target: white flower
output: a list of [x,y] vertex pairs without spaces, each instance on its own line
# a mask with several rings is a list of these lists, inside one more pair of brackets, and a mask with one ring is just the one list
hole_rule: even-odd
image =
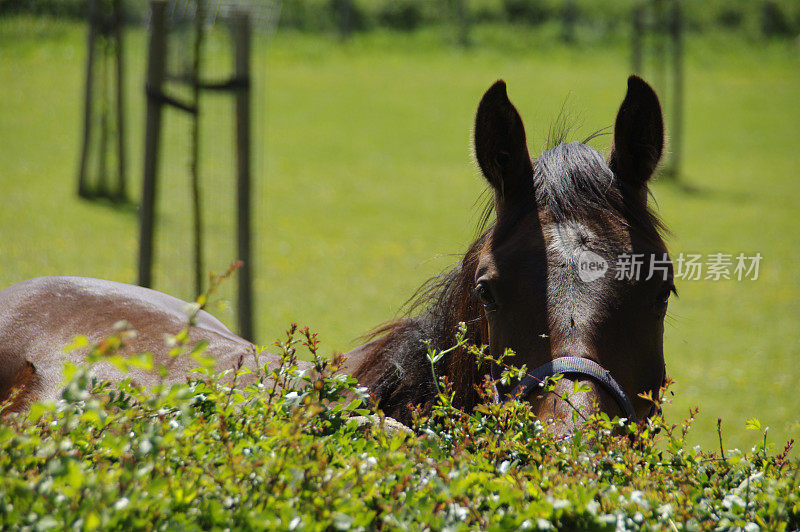
[[147,439],[145,439],[140,442],[139,449],[142,454],[146,454],[150,452],[151,451],[153,447],[152,443]]
[[552,503],[553,509],[556,510],[567,508],[572,504],[567,500],[563,499],[555,499]]
[[121,510],[125,508],[129,505],[130,501],[127,497],[122,497],[115,502],[113,506],[115,510]]
[[593,500],[586,504],[586,510],[593,515],[597,515],[598,512],[600,508],[600,504],[597,501]]
[[635,503],[640,507],[644,509],[649,509],[650,505],[648,501],[644,498],[644,493],[638,490],[634,490],[630,495],[630,500]]
[[463,507],[456,503],[451,503],[449,509],[452,514],[459,520],[464,520],[469,514],[469,510]]
[[504,475],[509,471],[510,467],[510,461],[506,460],[505,460],[498,466],[497,470],[498,474],[503,475]]

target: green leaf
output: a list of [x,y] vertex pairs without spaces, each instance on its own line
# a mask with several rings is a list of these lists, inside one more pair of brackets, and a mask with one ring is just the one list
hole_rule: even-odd
[[591,387],[588,384],[578,380],[576,380],[573,384],[573,394],[576,394],[582,392],[587,392],[591,391]]
[[154,366],[152,353],[139,353],[129,357],[128,360],[129,367],[133,367],[142,369],[148,371],[152,370]]
[[754,417],[748,420],[747,420],[745,425],[746,429],[753,430],[761,430],[762,426],[760,422],[757,418]]
[[64,351],[66,352],[87,347],[88,347],[89,343],[87,337],[83,335],[79,335],[74,337],[73,337],[71,342],[64,347]]

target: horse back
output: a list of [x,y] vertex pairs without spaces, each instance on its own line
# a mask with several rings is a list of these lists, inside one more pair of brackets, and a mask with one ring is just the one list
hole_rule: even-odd
[[[118,323],[124,319],[136,333],[126,344],[126,352],[151,352],[156,366],[163,365],[167,370],[166,382],[184,381],[189,371],[197,367],[197,363],[189,356],[170,357],[165,335],[175,335],[188,325],[189,305],[180,299],[146,288],[103,280],[78,277],[44,277],[24,281],[0,291],[0,402],[5,400],[15,389],[20,388],[11,406],[12,411],[25,409],[33,400],[57,399],[61,389],[63,364],[67,361],[78,364],[86,361],[86,348],[67,352],[64,348],[77,335],[86,336],[91,346],[118,332]],[[254,345],[233,333],[211,314],[201,310],[196,317],[195,324],[190,330],[190,344],[204,339],[209,343],[205,352],[215,358],[217,372],[235,368],[240,360],[246,365],[255,367],[254,354]],[[156,372],[134,370],[127,376],[110,364],[100,362],[92,368],[93,375],[103,379],[117,381],[130,375],[135,383],[150,387],[160,381]]]

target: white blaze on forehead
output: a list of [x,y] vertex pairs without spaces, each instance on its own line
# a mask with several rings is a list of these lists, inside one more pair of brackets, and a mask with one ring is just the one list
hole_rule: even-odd
[[587,249],[579,253],[577,262],[578,274],[579,278],[585,283],[589,283],[597,280],[603,277],[608,270],[609,266],[607,261],[601,256]]
[[595,235],[592,230],[582,223],[575,221],[570,221],[551,225],[549,229],[549,249],[559,255],[568,264],[573,267],[577,264],[578,256],[584,251],[588,249],[587,243],[596,239]]
[[553,295],[549,300],[554,307],[549,310],[553,320],[550,325],[561,330],[561,336],[565,338],[572,337],[572,332],[585,331],[590,327],[596,310],[590,302],[594,299],[589,295],[602,287],[594,282],[603,277],[609,267],[603,257],[590,250],[591,243],[598,241],[595,234],[588,226],[576,221],[566,221],[550,225],[547,231],[549,262],[555,265],[549,272],[548,289]]

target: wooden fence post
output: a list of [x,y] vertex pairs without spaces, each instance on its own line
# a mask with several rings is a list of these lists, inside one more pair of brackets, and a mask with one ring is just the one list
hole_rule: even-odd
[[89,193],[88,187],[86,182],[88,169],[89,147],[91,139],[92,114],[93,76],[93,71],[95,55],[96,21],[99,15],[98,10],[97,0],[88,0],[88,19],[89,25],[87,41],[87,61],[85,85],[84,106],[83,139],[78,180],[78,194],[82,197],[87,197]]
[[148,54],[148,65],[146,83],[147,100],[146,111],[144,169],[140,216],[140,238],[138,282],[141,286],[149,287],[152,283],[152,261],[156,198],[156,176],[158,164],[158,152],[162,113],[162,103],[159,97],[162,90],[166,57],[166,0],[153,0],[151,4],[150,21],[150,36]]
[[190,169],[191,179],[192,213],[194,224],[193,245],[195,282],[194,286],[195,294],[200,295],[203,291],[204,267],[203,232],[203,219],[201,205],[199,158],[200,152],[200,115],[199,110],[200,106],[201,60],[205,11],[203,0],[197,0],[196,6],[192,66],[191,72],[192,80],[192,104],[197,111],[192,120]]
[[353,30],[353,7],[352,0],[334,0],[332,4],[337,20],[340,37],[345,40],[348,40]]
[[115,195],[118,200],[123,201],[127,200],[125,125],[124,116],[125,112],[124,59],[123,39],[125,18],[121,0],[113,0],[116,53],[116,99],[117,133],[118,176],[117,189]]
[[641,74],[643,65],[642,60],[644,25],[644,6],[640,3],[633,8],[632,34],[631,38],[632,56],[632,73]]
[[680,0],[673,0],[671,23],[673,63],[673,98],[671,142],[671,176],[676,179],[680,177],[682,158],[682,146],[684,85],[683,64],[682,16]]
[[234,18],[233,25],[233,35],[235,59],[235,78],[237,85],[235,100],[237,164],[237,237],[238,257],[243,263],[238,272],[238,314],[240,335],[246,339],[253,341],[252,259],[251,246],[251,167],[250,151],[251,143],[251,115],[250,86],[251,82],[250,61],[250,20],[247,12],[238,12]]

